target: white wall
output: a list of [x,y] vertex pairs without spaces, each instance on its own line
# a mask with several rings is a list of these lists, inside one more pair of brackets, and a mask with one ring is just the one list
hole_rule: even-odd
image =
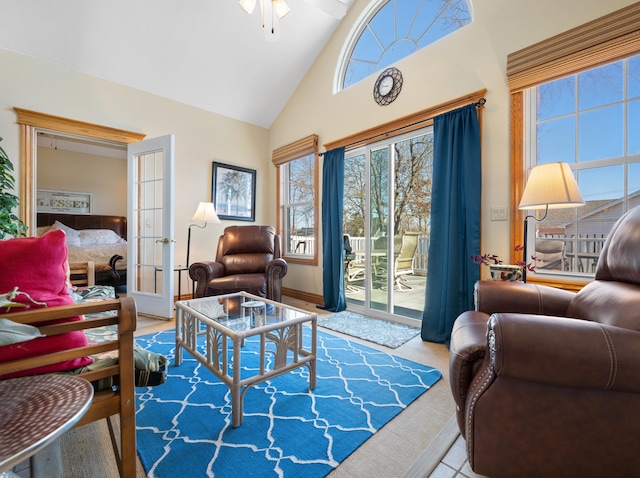
[[[373,102],[372,91],[377,74],[334,95],[332,87],[341,51],[349,37],[350,31],[370,0],[357,1],[270,130],[271,149],[277,148],[312,133],[319,134],[321,145],[485,88],[487,101],[483,114],[483,136],[482,249],[507,257],[511,250],[508,222],[490,222],[491,206],[509,206],[509,94],[506,82],[506,62],[508,54],[636,2],[629,0],[610,0],[606,2],[590,0],[473,0],[473,23],[395,64],[403,72],[403,90],[393,104],[382,107]],[[285,286],[322,293],[322,267],[314,268],[292,264],[285,279]]]
[[[274,187],[269,181],[269,169],[274,168],[269,159],[268,133],[265,129],[215,114],[64,68],[54,64],[0,49],[0,124],[1,144],[16,167],[16,179],[21,172],[19,162],[19,130],[13,108],[17,107],[134,132],[140,132],[151,138],[171,133],[175,135],[175,216],[176,264],[184,263],[186,255],[187,230],[199,201],[211,201],[211,177],[213,160],[257,170],[257,224],[273,223],[275,206],[273,205]],[[193,228],[191,260],[214,258],[218,238],[224,227],[234,222],[225,221],[221,224],[209,224],[205,230]]]
[[84,153],[47,148],[37,148],[37,189],[45,189],[78,192],[87,192],[92,194],[92,214],[127,216],[127,159],[112,158]]

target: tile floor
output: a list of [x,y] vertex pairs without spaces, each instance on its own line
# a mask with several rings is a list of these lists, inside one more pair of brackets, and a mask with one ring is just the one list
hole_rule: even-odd
[[472,471],[469,465],[466,454],[466,446],[463,437],[459,435],[454,443],[431,474],[430,473],[429,478],[487,478],[482,475],[477,474]]

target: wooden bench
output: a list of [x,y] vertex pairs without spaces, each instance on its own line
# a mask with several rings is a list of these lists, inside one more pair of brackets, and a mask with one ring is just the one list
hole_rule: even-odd
[[70,277],[70,281],[73,286],[95,286],[95,264],[92,260],[87,262],[73,263],[69,263]]
[[[134,366],[133,353],[137,314],[134,300],[130,298],[117,299],[24,311],[12,313],[6,317],[13,321],[38,327],[41,333],[48,336],[79,330],[85,330],[117,324],[117,339],[40,356],[0,363],[0,376],[69,360],[85,356],[117,351],[118,355],[118,364],[78,374],[91,382],[111,378],[119,384],[114,390],[110,389],[96,392],[89,409],[75,427],[106,418],[109,429],[120,474],[124,478],[134,478],[136,474],[136,444]],[[116,311],[115,315],[103,316],[76,321],[49,325],[38,325],[43,322],[90,314],[97,314],[107,311]],[[120,418],[119,436],[113,431],[119,427],[111,421],[118,414]]]

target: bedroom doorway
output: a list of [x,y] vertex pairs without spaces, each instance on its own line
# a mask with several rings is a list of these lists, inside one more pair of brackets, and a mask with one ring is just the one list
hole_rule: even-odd
[[[46,132],[60,136],[74,136],[88,143],[102,144],[109,143],[125,148],[128,144],[140,141],[146,136],[140,133],[127,131],[27,110],[15,107],[17,122],[20,129],[20,154],[19,158],[20,170],[19,186],[20,216],[29,229],[29,235],[36,235],[36,195],[38,186],[36,174],[37,170],[37,138],[39,132]],[[172,290],[167,300],[172,301],[173,297]],[[122,193],[126,195],[126,187]]]

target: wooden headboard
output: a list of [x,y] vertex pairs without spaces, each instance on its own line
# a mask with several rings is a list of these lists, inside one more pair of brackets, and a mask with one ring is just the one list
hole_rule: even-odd
[[63,224],[76,230],[89,229],[109,229],[114,231],[122,238],[127,239],[127,220],[126,216],[96,215],[80,215],[68,214],[46,213],[37,213],[37,227],[53,225],[56,220]]

